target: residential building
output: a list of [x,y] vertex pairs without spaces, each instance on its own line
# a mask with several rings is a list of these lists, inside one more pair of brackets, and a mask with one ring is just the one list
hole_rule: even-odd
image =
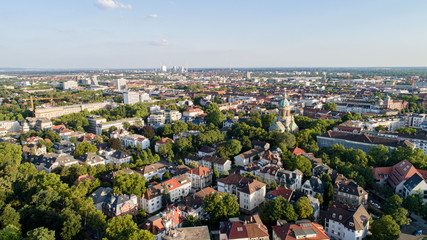
[[99,124],[107,122],[107,119],[102,117],[98,115],[89,115],[85,117],[88,120],[89,126],[88,132],[96,134],[96,126]]
[[361,205],[367,206],[368,198],[368,193],[353,180],[349,180],[345,178],[344,178],[335,182],[334,186],[333,187],[333,197],[334,201],[340,203],[348,205],[352,207],[357,207]]
[[35,109],[35,117],[37,118],[41,118],[45,117],[50,119],[72,113],[77,113],[86,110],[90,111],[89,112],[101,109],[111,109],[115,108],[116,104],[112,102],[106,101],[107,102],[102,102],[90,103],[73,105],[61,106],[50,107],[38,108]]
[[121,79],[115,79],[115,85],[118,91],[122,91],[126,89],[127,80],[123,78],[119,78]]
[[165,138],[163,138],[155,142],[155,152],[158,153],[161,146],[165,145],[168,141],[171,141],[171,143],[175,143],[173,142],[175,141],[167,137]]
[[149,218],[145,221],[139,226],[142,229],[150,231],[155,236],[155,240],[162,240],[162,237],[168,235],[170,231],[181,227],[183,222],[185,221],[185,217],[182,214],[181,210],[174,206],[170,206],[162,212]]
[[208,226],[199,226],[195,227],[191,227],[179,228],[173,230],[170,235],[163,235],[161,239],[162,240],[209,240],[211,239],[209,231]]
[[126,136],[123,138],[124,144],[126,147],[131,146],[131,147],[135,147],[139,146],[144,150],[150,147],[150,140],[147,138],[141,135],[137,134],[132,134],[127,136]]
[[[176,177],[148,188],[141,198],[140,203],[141,207],[149,213],[152,213],[161,209],[163,204],[163,201],[174,202],[180,199],[189,195],[191,190],[191,180],[185,175],[181,175]],[[169,199],[162,199],[167,198]]]
[[213,193],[214,193],[218,192],[216,190],[210,187],[207,187],[183,199],[175,204],[181,211],[182,209],[182,215],[187,218],[190,215],[202,220],[208,220],[209,215],[203,211],[203,201],[205,197]]
[[104,214],[105,214],[109,217],[114,217],[123,216],[127,214],[135,215],[138,214],[138,207],[137,196],[133,194],[129,196],[130,195],[121,194],[123,195],[113,195],[107,198],[102,206],[102,210]]
[[88,196],[91,198],[92,198],[96,208],[96,210],[102,211],[102,206],[107,198],[109,197],[111,192],[112,192],[112,188],[108,187],[100,187]]
[[264,202],[266,191],[266,184],[265,184],[254,179],[241,176],[234,173],[226,177],[217,180],[218,184],[218,192],[225,192],[234,194],[238,197],[241,211],[243,212],[250,213],[256,211],[259,205]]
[[131,159],[131,155],[129,153],[119,150],[114,152],[110,155],[107,155],[106,158],[106,164],[109,163],[117,164],[120,165],[124,163],[130,163]]
[[370,215],[362,204],[359,207],[352,209],[347,206],[339,205],[333,205],[328,208],[328,210],[322,213],[322,218],[324,221],[325,233],[333,239],[342,240],[360,240],[364,239],[367,235],[369,227],[369,223]]
[[216,149],[208,146],[203,146],[198,152],[198,154],[197,152],[198,157],[210,156],[214,156],[216,152]]
[[190,117],[194,118],[204,113],[204,111],[199,108],[191,108],[183,112],[182,116],[186,117]]
[[294,192],[294,190],[290,189],[283,188],[279,186],[277,188],[267,193],[266,198],[269,199],[274,199],[280,196],[287,200],[289,203],[291,200],[292,196]]
[[45,129],[52,129],[52,123],[50,119],[46,118],[38,118],[36,122],[36,124],[34,130],[37,131],[41,131]]
[[32,162],[36,167],[37,170],[42,171],[46,171],[47,173],[51,173],[55,168],[59,167],[63,167],[70,166],[74,164],[79,164],[78,160],[74,159],[74,157],[68,154],[47,153],[39,156]]
[[111,129],[109,128],[115,127],[118,129],[123,129],[124,127],[124,123],[127,122],[131,125],[138,125],[143,126],[144,124],[143,120],[140,118],[135,117],[133,118],[128,118],[115,121],[107,122],[101,122],[96,125],[96,134],[98,135],[102,135],[103,131],[107,131]]
[[16,133],[20,132],[21,126],[19,122],[17,121],[0,121],[0,130],[6,134],[2,134],[5,135],[7,134],[5,133],[11,133],[16,132]]
[[132,91],[128,91],[123,94],[124,100],[124,104],[131,104],[131,105],[139,102],[143,102],[150,101],[151,99],[149,96],[149,94],[144,92],[144,93]]
[[201,164],[199,164],[205,166],[208,168],[213,171],[214,166],[216,170],[219,174],[220,173],[223,171],[229,171],[231,168],[231,162],[232,161],[228,160],[214,156],[206,155],[201,160]]
[[78,83],[75,81],[70,81],[72,80],[63,82],[63,90],[65,91],[69,91],[78,87]]
[[328,240],[330,239],[325,232],[322,226],[314,222],[309,223],[289,224],[279,226],[272,226],[272,240],[294,240],[298,239],[309,240],[313,239],[314,240]]
[[[427,188],[423,188],[423,183],[419,179],[427,180],[427,171],[415,168],[408,160],[404,160],[390,167],[378,167],[373,169],[374,176],[375,182],[383,185],[387,184],[393,188],[395,192],[405,198],[415,192],[414,190],[420,189],[424,196],[424,202],[427,202]],[[405,186],[406,182],[410,180],[413,179],[409,183]],[[411,178],[415,175],[420,177]]]
[[320,178],[313,176],[310,179],[306,180],[302,186],[301,191],[313,197],[318,193],[322,196],[323,196],[323,191],[324,189],[323,184]]
[[63,140],[60,141],[53,144],[52,149],[55,153],[61,154],[62,153],[66,153],[71,154],[75,149],[75,144],[69,141]]
[[278,172],[279,178],[279,182],[277,183],[281,186],[283,186],[289,189],[298,190],[298,191],[301,189],[303,174],[300,170],[296,169],[292,171],[286,170],[281,170]]
[[149,181],[155,176],[156,176],[160,179],[162,178],[163,174],[165,174],[168,170],[169,167],[166,165],[159,162],[158,162],[151,164],[139,169],[138,172],[148,181]]
[[90,153],[86,153],[83,155],[78,159],[81,164],[83,164],[85,163],[92,167],[97,165],[101,164],[105,165],[105,160],[104,158],[100,156],[95,153],[89,152]]
[[219,240],[268,240],[270,239],[267,227],[263,223],[258,215],[252,215],[246,217],[243,221],[231,219],[227,222],[220,222],[219,236]]
[[192,192],[195,192],[202,189],[212,185],[212,176],[213,172],[208,168],[203,166],[199,166],[199,167],[194,168],[187,172],[186,174],[189,178],[191,182],[192,188]]
[[258,158],[258,160],[263,153],[264,155],[265,149],[263,148],[254,148],[250,150],[249,150],[234,157],[235,163],[236,165],[241,166],[243,167],[248,165]]

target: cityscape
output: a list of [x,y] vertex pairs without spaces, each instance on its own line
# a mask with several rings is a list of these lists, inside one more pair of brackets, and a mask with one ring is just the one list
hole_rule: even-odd
[[427,239],[427,51],[425,30],[427,2],[415,1],[411,4],[396,1],[354,2],[317,1],[297,2],[286,1],[258,2],[252,0],[227,2],[165,1],[78,0],[74,2],[25,2],[25,7],[9,1],[0,10],[4,37],[0,42],[0,215],[0,240],[138,240],[398,240]]

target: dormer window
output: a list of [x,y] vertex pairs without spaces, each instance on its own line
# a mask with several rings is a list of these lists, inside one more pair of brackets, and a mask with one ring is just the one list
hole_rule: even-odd
[[339,220],[342,220],[342,215],[339,215]]
[[332,216],[334,219],[336,217],[336,213],[333,213]]
[[349,226],[353,227],[354,225],[354,223],[353,222],[349,222]]

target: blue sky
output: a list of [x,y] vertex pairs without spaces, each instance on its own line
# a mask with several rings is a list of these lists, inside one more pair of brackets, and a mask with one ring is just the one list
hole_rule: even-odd
[[136,68],[157,67],[161,65],[197,67],[343,67],[384,66],[427,66],[427,0],[268,0],[264,1],[256,0],[118,0],[19,0],[15,1],[3,1],[0,5],[0,67],[69,68]]

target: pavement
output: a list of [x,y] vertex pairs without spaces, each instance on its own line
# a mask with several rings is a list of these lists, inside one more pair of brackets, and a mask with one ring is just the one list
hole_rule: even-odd
[[[413,214],[410,216],[413,221],[409,225],[405,225],[401,227],[401,234],[399,238],[401,240],[415,240],[424,239],[427,235],[427,222],[421,217]],[[413,235],[413,232],[418,229],[421,229],[423,232],[423,234],[417,236]]]

